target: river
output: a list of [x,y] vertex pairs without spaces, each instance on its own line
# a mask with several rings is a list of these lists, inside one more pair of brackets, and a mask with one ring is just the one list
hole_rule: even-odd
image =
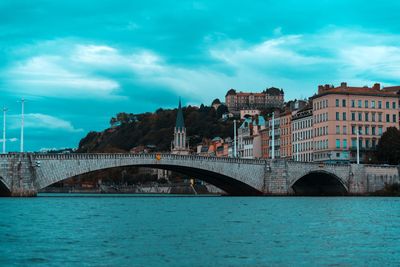
[[42,195],[36,198],[0,198],[0,266],[191,266],[400,266],[400,198],[360,197],[209,197],[100,195]]

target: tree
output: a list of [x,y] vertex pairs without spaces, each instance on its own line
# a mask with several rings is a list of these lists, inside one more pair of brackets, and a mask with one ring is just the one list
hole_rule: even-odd
[[389,127],[387,130],[381,137],[378,144],[376,154],[378,159],[380,163],[395,164],[400,164],[400,132],[397,128],[393,127]]

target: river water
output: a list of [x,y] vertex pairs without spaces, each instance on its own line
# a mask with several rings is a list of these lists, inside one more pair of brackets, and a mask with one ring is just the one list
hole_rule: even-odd
[[36,198],[0,198],[0,266],[168,266],[400,266],[400,198],[356,197],[175,197],[123,196],[74,196],[42,195]]

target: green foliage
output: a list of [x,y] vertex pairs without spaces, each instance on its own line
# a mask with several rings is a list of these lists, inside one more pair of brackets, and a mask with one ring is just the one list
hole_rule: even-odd
[[386,132],[382,135],[377,147],[376,155],[380,163],[395,164],[393,165],[400,164],[400,132],[397,128],[393,127],[389,127]]
[[[154,113],[131,114],[120,112],[116,117],[111,119],[112,128],[104,130],[103,132],[91,132],[80,141],[78,152],[82,153],[95,152],[124,152],[128,151],[132,148],[142,145],[154,145],[156,150],[162,152],[170,151],[171,143],[173,136],[177,110],[169,110],[159,109]],[[189,143],[193,148],[204,138],[212,138],[216,136],[224,137],[233,136],[233,126],[232,121],[223,122],[219,120],[219,113],[225,109],[223,108],[218,112],[214,108],[202,105],[200,108],[190,107],[183,108],[183,110]]]

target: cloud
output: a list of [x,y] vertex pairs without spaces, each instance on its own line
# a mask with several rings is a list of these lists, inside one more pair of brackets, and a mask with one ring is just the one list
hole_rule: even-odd
[[102,97],[111,95],[119,86],[117,82],[103,77],[97,77],[89,73],[82,72],[79,68],[74,68],[70,66],[65,58],[61,56],[57,56],[39,55],[18,63],[11,69],[7,72],[8,80],[13,91],[17,91],[21,94],[37,96],[66,97],[87,97],[87,95]]
[[[74,133],[77,132],[81,132],[84,130],[74,128],[71,122],[52,116],[46,114],[36,113],[29,113],[24,115],[24,127],[27,128],[40,129],[57,130]],[[21,119],[20,115],[9,115],[10,121],[10,129],[16,129],[20,128],[21,124]]]
[[[5,140],[7,140],[7,142],[15,142],[19,140],[16,138],[10,138]],[[3,143],[4,141],[4,139],[0,139],[0,143]]]

